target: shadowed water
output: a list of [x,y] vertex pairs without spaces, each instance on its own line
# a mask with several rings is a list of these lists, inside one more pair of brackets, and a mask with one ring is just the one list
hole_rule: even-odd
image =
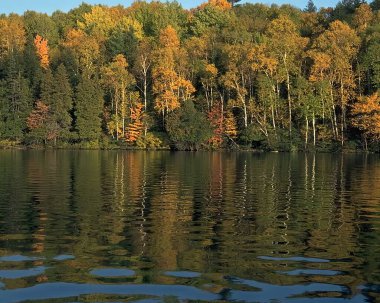
[[0,303],[33,302],[51,303],[72,302],[135,302],[144,303],[177,302],[380,302],[380,155],[307,154],[196,153],[97,151],[0,151]]

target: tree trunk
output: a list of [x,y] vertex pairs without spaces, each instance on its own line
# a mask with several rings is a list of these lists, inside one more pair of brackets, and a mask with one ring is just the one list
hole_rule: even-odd
[[313,128],[313,145],[315,148],[316,144],[316,126],[315,119],[315,115],[313,112],[313,122],[312,120]]
[[309,120],[307,116],[306,119],[306,125],[305,140],[305,149],[307,148],[308,144],[309,128]]
[[344,137],[345,123],[346,125],[345,118],[346,114],[345,111],[346,111],[344,99],[344,93],[343,78],[341,77],[340,85],[341,95],[341,109],[342,113],[341,122],[341,145],[344,146]]
[[287,65],[287,54],[285,53],[283,60],[284,60],[284,64],[286,72],[286,79],[287,91],[287,95],[289,111],[289,135],[291,141],[292,139],[292,104],[290,88],[290,76],[289,71]]

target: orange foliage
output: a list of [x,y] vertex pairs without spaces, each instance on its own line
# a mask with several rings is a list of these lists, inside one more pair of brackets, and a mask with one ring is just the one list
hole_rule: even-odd
[[35,105],[35,109],[32,111],[27,119],[27,125],[30,130],[36,129],[42,127],[43,124],[47,121],[49,112],[49,106],[45,105],[42,101],[37,101]]
[[359,99],[357,103],[352,106],[352,113],[354,116],[352,120],[352,124],[356,127],[363,131],[365,135],[378,139],[380,138],[380,98],[378,92],[368,97],[363,97]]
[[40,64],[42,68],[47,69],[49,66],[49,52],[48,43],[47,39],[42,38],[40,35],[36,35],[35,40],[34,38],[34,43],[37,50],[37,54],[38,54],[40,60]]
[[126,136],[126,141],[130,143],[134,143],[139,138],[143,131],[144,127],[143,122],[144,114],[143,109],[144,105],[140,103],[138,103],[135,108],[131,108],[130,112],[130,116],[131,122],[127,127],[126,133],[125,138]]
[[209,141],[210,144],[214,147],[220,147],[223,142],[223,134],[224,130],[223,123],[223,115],[221,111],[220,105],[215,105],[211,110],[208,115],[209,120],[211,125],[213,129],[213,135]]
[[230,3],[226,0],[208,0],[208,2],[206,3],[201,4],[199,7],[199,9],[202,9],[206,7],[207,6],[211,6],[224,11],[231,9],[232,7],[231,3]]
[[159,39],[160,45],[167,48],[179,47],[180,43],[176,30],[170,25],[161,31]]

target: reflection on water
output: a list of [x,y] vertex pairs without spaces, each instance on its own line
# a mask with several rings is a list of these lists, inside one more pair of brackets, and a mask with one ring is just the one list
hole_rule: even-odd
[[0,302],[124,302],[186,302],[190,301],[287,302],[375,302],[380,300],[380,159],[378,155],[346,155],[215,153],[126,152],[74,151],[0,151]]

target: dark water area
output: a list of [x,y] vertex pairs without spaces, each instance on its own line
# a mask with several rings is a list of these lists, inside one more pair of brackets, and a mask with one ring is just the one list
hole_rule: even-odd
[[0,151],[0,303],[33,302],[113,302],[142,302],[380,302],[380,155],[303,154],[266,154],[211,152],[190,153],[101,151]]

